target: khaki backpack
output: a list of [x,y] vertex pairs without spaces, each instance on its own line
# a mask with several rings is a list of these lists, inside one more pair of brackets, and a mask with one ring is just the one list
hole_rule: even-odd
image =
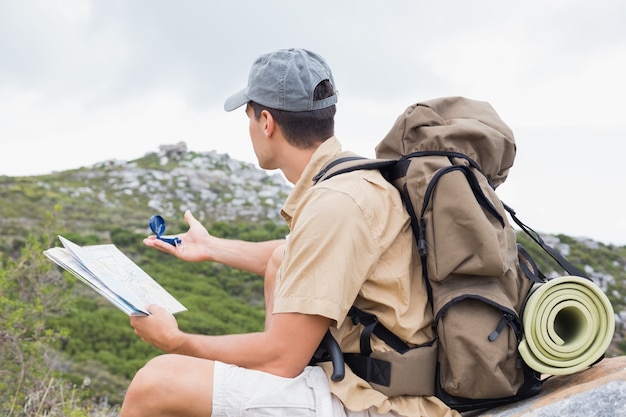
[[[369,160],[355,156],[345,156],[330,163],[314,178],[315,182],[358,169],[378,169],[400,192],[410,217],[422,268],[420,274],[427,284],[434,317],[434,340],[425,346],[410,347],[393,335],[370,314],[353,308],[350,312],[353,322],[363,324],[361,346],[368,347],[371,334],[375,334],[395,349],[394,355],[381,356],[364,347],[360,355],[343,355],[354,372],[388,395],[436,395],[451,407],[460,411],[497,406],[534,395],[541,389],[540,375],[523,363],[517,348],[523,334],[520,313],[533,282],[541,282],[543,277],[526,251],[516,243],[516,235],[508,220],[507,211],[518,221],[513,212],[500,201],[494,189],[506,179],[515,157],[516,149],[513,133],[488,103],[459,97],[447,97],[410,105],[397,119],[390,131],[376,148],[377,159]],[[586,276],[557,254],[549,253],[567,265],[573,275]],[[548,251],[555,252],[541,241],[540,245]]]

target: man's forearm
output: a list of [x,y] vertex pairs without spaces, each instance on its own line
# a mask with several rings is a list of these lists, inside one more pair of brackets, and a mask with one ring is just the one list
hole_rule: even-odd
[[145,341],[166,352],[219,361],[251,369],[255,369],[285,377],[292,377],[299,374],[309,361],[331,322],[325,317],[300,314],[278,314],[272,322],[271,327],[263,332],[240,334],[211,336],[185,333],[179,330],[174,317],[158,306],[151,306],[153,314],[145,317],[132,317],[131,322],[137,334]]
[[267,265],[274,250],[286,241],[284,239],[259,242],[252,242],[239,240],[223,239],[216,239],[210,248],[211,257],[213,261],[262,276],[264,276]]
[[263,371],[285,377],[293,377],[303,370],[303,365],[296,371],[286,362],[284,352],[274,341],[269,340],[267,333],[260,333],[237,334],[217,336],[212,336],[182,333],[179,339],[180,345],[168,352],[224,362],[242,367]]

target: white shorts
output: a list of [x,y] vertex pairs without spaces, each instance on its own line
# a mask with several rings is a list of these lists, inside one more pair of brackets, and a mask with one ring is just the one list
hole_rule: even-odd
[[[383,416],[371,410],[360,411],[356,412],[345,409],[340,400],[330,393],[327,377],[323,370],[316,366],[309,366],[298,376],[294,378],[284,378],[260,371],[251,370],[215,361],[213,396],[213,417],[272,416],[299,417],[309,416],[324,417],[376,417]],[[398,416],[395,414],[387,414],[385,416]]]

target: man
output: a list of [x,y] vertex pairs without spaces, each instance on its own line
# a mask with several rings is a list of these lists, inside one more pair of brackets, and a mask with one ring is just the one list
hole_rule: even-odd
[[[266,169],[280,169],[294,187],[281,212],[290,227],[289,239],[256,243],[215,238],[187,211],[188,232],[179,235],[185,246],[173,247],[150,236],[144,243],[188,261],[215,261],[265,276],[267,318],[264,332],[216,336],[186,334],[179,330],[174,317],[157,306],[149,306],[151,316],[131,318],[131,324],[142,339],[168,353],[152,360],[138,372],[130,386],[121,413],[121,417],[266,415],[287,416],[420,416],[458,416],[434,397],[404,396],[388,398],[347,369],[343,381],[331,382],[328,377],[332,367],[327,363],[307,366],[329,327],[344,352],[358,352],[360,327],[345,318],[352,305],[376,314],[382,323],[409,343],[420,344],[431,340],[432,317],[426,303],[426,293],[422,280],[411,278],[414,245],[408,217],[397,192],[377,171],[363,171],[341,175],[313,186],[312,178],[327,162],[342,153],[340,144],[334,136],[334,119],[337,94],[331,70],[321,56],[302,49],[287,49],[261,56],[253,64],[246,89],[226,99],[225,108],[228,112],[245,105],[252,144],[260,166]],[[380,343],[373,343],[374,350],[389,349]]]

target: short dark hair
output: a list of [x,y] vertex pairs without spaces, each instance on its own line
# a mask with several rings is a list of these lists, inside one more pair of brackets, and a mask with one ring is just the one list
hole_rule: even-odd
[[[253,110],[255,119],[259,119],[263,110],[269,111],[277,122],[283,134],[288,142],[297,148],[306,149],[312,148],[318,143],[323,141],[334,135],[334,118],[336,111],[336,106],[334,105],[321,109],[309,111],[295,112],[273,109],[252,101],[249,103]],[[333,87],[329,80],[323,80],[316,87],[314,91],[314,101],[321,100],[333,96],[335,92]]]

